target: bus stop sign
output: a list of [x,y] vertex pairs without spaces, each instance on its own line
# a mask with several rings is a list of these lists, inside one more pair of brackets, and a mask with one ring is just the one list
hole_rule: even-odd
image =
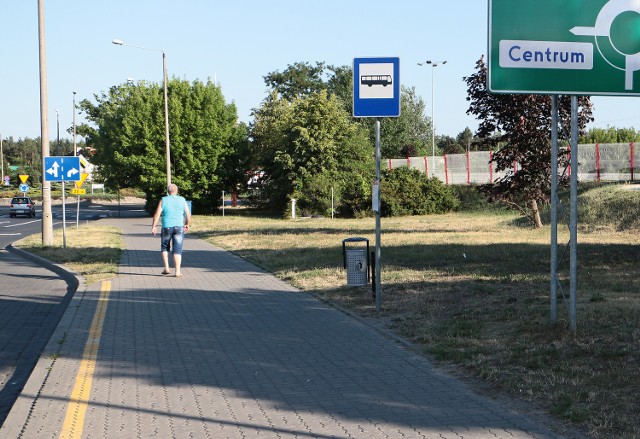
[[353,117],[398,117],[400,113],[400,87],[399,58],[355,58],[353,69],[354,74],[353,107]]

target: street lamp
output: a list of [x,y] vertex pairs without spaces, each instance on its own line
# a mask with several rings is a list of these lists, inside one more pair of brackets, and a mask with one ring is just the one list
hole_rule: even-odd
[[446,60],[438,61],[427,60],[423,63],[418,63],[419,66],[422,66],[426,64],[431,65],[432,69],[432,80],[431,84],[432,92],[432,148],[433,166],[435,166],[435,126],[434,103],[434,73],[433,68],[437,67],[440,64],[444,65],[448,62]]
[[4,175],[5,177],[4,170],[4,162],[3,145],[2,134],[0,131],[0,177],[2,180],[2,184],[4,184]]
[[57,132],[57,152],[59,156],[60,154],[60,141],[59,122],[59,111],[60,110],[56,109],[56,114]]
[[167,77],[166,56],[165,50],[156,49],[133,45],[126,44],[121,40],[115,39],[111,41],[113,44],[123,46],[162,53],[163,63],[163,77],[164,99],[165,132],[166,150],[166,166],[167,188],[171,183],[171,175],[170,152],[169,122],[168,109]]
[[73,140],[74,152],[74,156],[78,156],[77,149],[77,141],[76,120],[76,91],[73,91]]

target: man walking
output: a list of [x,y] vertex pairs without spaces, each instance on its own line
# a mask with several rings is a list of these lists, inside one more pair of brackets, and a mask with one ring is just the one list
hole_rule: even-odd
[[182,196],[178,196],[178,187],[174,184],[168,185],[168,195],[162,198],[159,203],[153,218],[151,234],[156,235],[156,225],[161,218],[161,245],[162,259],[164,267],[162,274],[166,275],[170,274],[169,259],[168,255],[170,251],[173,253],[176,277],[181,277],[182,250],[184,234],[189,231],[191,219],[191,215],[186,201]]

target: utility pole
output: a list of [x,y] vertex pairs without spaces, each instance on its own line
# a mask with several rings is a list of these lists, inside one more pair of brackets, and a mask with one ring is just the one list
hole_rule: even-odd
[[4,162],[3,147],[3,143],[2,134],[0,131],[0,179],[2,179],[2,184],[4,184]]
[[38,19],[39,41],[39,60],[40,94],[41,129],[42,181],[42,195],[43,199],[42,203],[42,244],[48,246],[53,245],[53,223],[51,205],[51,183],[45,179],[44,159],[50,155],[49,147],[48,124],[48,105],[46,63],[45,27],[44,10],[44,0],[38,0]]

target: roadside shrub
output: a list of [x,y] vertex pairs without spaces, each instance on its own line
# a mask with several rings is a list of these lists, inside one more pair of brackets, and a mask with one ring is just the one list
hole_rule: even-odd
[[611,226],[618,230],[623,230],[640,229],[640,191],[629,185],[603,185],[603,186],[585,191],[580,194],[578,198],[579,224],[589,226]]
[[426,215],[424,214],[445,213],[451,211],[459,207],[459,201],[452,190],[436,178],[428,179],[420,170],[405,168],[398,168],[394,170],[386,170],[382,172],[381,195],[381,212],[383,216]]
[[487,198],[486,194],[480,190],[480,186],[475,184],[470,185],[454,185],[448,186],[458,200],[460,204],[455,210],[459,212],[494,212],[498,213],[512,211],[507,204],[496,202],[490,202]]
[[297,195],[297,206],[302,215],[317,215],[330,216],[331,212],[331,188],[334,187],[334,199],[335,197],[335,183],[331,177],[326,173],[314,176],[308,179],[303,183],[302,188]]
[[[301,187],[292,197],[297,199],[297,210],[302,215],[316,215],[331,216],[331,188],[334,192],[334,214],[339,217],[349,218],[371,216],[371,179],[354,172],[349,174],[345,173],[335,176],[328,173],[319,174],[305,180]],[[286,206],[285,217],[290,217],[290,206]]]

